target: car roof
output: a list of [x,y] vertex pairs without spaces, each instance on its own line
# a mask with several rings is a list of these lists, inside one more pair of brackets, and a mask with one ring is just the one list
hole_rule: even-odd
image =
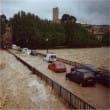
[[48,53],[45,55],[57,55],[54,53]]
[[81,65],[89,68],[95,71],[100,71],[97,67],[91,64],[81,64]]
[[59,61],[56,61],[52,63],[56,64],[65,64],[63,62]]
[[94,73],[86,69],[77,69],[75,70],[83,73]]

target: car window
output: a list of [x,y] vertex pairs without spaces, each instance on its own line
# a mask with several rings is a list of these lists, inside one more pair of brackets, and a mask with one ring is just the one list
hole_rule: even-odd
[[85,67],[82,65],[79,65],[76,67],[80,69],[83,68]]
[[76,71],[71,71],[71,74],[76,74]]
[[100,71],[98,68],[92,65],[89,64],[84,66],[92,70],[96,71]]
[[56,56],[54,55],[52,55],[51,58],[56,58]]
[[77,76],[81,75],[80,74],[80,72],[78,71],[72,71],[72,75],[73,74]]
[[84,76],[84,78],[93,77],[95,76],[93,74],[88,72],[89,73],[85,73]]

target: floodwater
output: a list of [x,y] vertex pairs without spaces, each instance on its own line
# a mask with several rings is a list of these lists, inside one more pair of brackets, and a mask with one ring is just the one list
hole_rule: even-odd
[[[53,52],[57,54],[58,57],[72,61],[77,61],[75,62],[83,63],[92,64],[98,67],[103,67],[101,68],[107,69],[109,68],[110,70],[110,47],[103,47],[99,48],[88,48],[72,49],[49,49],[49,52]],[[46,52],[46,50],[39,50],[37,51],[45,54]]]
[[[21,53],[22,52],[15,51],[11,51],[14,53],[18,56],[23,60],[41,72],[50,78],[54,81],[56,82],[65,88],[70,91],[74,94],[90,104],[95,107],[99,109],[108,109],[110,106],[110,98],[109,100],[110,89],[105,87],[100,84],[97,83],[95,86],[96,87],[80,87],[78,84],[65,79],[66,72],[64,73],[59,74],[52,71],[48,69],[48,63],[44,61],[43,62],[43,57],[39,55],[37,56],[33,56]],[[65,65],[67,66],[67,70],[69,71],[71,67],[70,65]]]
[[64,101],[56,96],[53,90],[40,79],[36,76],[31,74],[31,70],[30,72],[25,66],[15,59],[15,57],[7,52],[3,51],[0,51],[0,109],[65,109],[67,108],[67,104],[64,103]]

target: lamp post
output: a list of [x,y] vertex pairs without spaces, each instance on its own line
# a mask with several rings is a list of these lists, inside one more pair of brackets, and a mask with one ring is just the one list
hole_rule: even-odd
[[47,54],[48,52],[48,38],[46,38],[46,42]]

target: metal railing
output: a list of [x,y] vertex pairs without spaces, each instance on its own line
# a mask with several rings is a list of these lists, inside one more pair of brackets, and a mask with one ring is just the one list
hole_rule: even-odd
[[35,74],[41,78],[43,80],[49,85],[52,87],[52,88],[56,93],[57,94],[63,98],[69,105],[71,108],[76,109],[89,109],[87,110],[97,109],[80,98],[69,91],[65,88],[61,86],[61,85],[54,81],[50,78],[39,71],[37,70],[26,62],[24,61],[16,55],[9,51],[8,52],[12,54],[21,62],[25,65],[31,70],[33,74]]

